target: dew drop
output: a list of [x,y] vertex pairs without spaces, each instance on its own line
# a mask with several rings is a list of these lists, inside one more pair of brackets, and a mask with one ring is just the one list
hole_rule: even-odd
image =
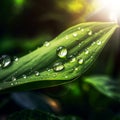
[[76,71],[79,69],[76,67],[75,70]]
[[89,53],[88,49],[85,49],[85,54],[88,54]]
[[48,68],[46,69],[48,72],[52,70],[53,69]]
[[63,46],[59,46],[61,47],[58,47],[56,51],[57,51],[57,54],[59,58],[65,58],[67,54],[67,49]]
[[0,68],[4,68],[8,67],[11,63],[11,58],[7,55],[2,55],[0,58]]
[[12,81],[16,81],[16,77],[12,76]]
[[71,63],[76,61],[76,58],[72,55],[71,55],[67,58],[71,60],[70,61]]
[[56,72],[62,71],[64,69],[64,65],[60,62],[56,63],[53,65],[53,70]]
[[74,57],[72,58],[71,58],[70,62],[75,62],[76,60],[76,58]]
[[78,34],[77,33],[73,33],[73,36],[76,37],[77,37]]
[[15,83],[11,83],[11,86],[15,85],[13,84]]
[[83,64],[84,60],[82,58],[78,60],[79,65],[80,64]]
[[37,71],[35,71],[35,75],[38,76],[41,74]]
[[89,57],[92,59],[93,57],[94,56]]
[[47,47],[51,44],[47,41],[45,41],[44,46]]
[[91,30],[88,32],[89,37],[90,36],[93,34]]
[[18,61],[20,59],[16,56],[14,56],[14,61]]
[[103,42],[99,41],[98,40],[97,45],[101,45],[102,43]]
[[65,78],[68,78],[68,76],[65,76]]
[[81,29],[82,33],[84,30],[85,29]]
[[52,70],[50,69],[47,70],[48,72]]
[[26,75],[22,75],[22,76],[25,80],[27,77]]

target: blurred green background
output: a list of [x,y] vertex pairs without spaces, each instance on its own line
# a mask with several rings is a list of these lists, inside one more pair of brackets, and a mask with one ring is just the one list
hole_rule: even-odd
[[[27,54],[32,51],[38,47],[42,46],[45,41],[50,41],[60,33],[69,27],[78,24],[82,22],[95,21],[109,21],[108,17],[105,15],[105,11],[101,9],[100,5],[98,4],[97,0],[1,0],[0,3],[0,55],[6,54],[12,57],[15,56],[21,57],[23,55]],[[83,78],[90,75],[106,75],[112,77],[112,79],[119,79],[120,73],[120,62],[119,64],[120,49],[116,46],[120,46],[118,38],[118,32],[117,30],[97,60],[87,72],[77,80],[63,86],[58,86],[53,88],[49,88],[28,92],[16,93],[4,94],[0,95],[0,120],[6,120],[6,117],[15,112],[25,109],[37,109],[48,112],[54,113],[60,115],[70,115],[79,116],[83,120],[120,120],[120,102],[104,95],[98,91],[90,85],[88,83],[84,82]]]

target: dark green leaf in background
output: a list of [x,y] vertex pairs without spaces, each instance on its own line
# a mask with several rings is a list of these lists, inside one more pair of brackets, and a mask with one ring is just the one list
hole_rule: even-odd
[[61,117],[63,116],[59,117],[61,116],[56,116],[50,113],[40,112],[42,111],[36,110],[24,110],[24,111],[13,113],[15,114],[10,115],[8,119],[6,120],[82,120],[78,117],[73,116],[69,116]]
[[15,88],[15,90],[28,90],[47,87],[54,86],[65,83],[77,77],[78,77],[88,69],[95,60],[115,30],[118,26],[116,23],[111,23],[107,22],[103,23],[99,22],[89,22],[87,23],[82,23],[78,25],[72,27],[68,29],[62,33],[57,37],[51,41],[49,42],[46,41],[44,45],[36,50],[20,58],[16,61],[13,61],[11,65],[7,67],[0,70],[0,89],[3,90],[11,89],[11,90]]
[[85,80],[85,82],[87,82],[91,84],[98,90],[102,93],[109,97],[113,98],[119,101],[120,101],[120,81],[116,80],[111,80],[113,79],[107,76],[89,76],[91,77],[87,77],[83,80]]

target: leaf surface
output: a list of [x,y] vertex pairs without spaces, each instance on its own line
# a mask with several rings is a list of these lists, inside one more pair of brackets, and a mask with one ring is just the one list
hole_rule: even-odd
[[13,61],[11,65],[8,67],[0,70],[0,90],[8,90],[6,91],[13,90],[28,90],[47,87],[54,86],[68,82],[78,77],[86,71],[92,64],[96,59],[101,51],[108,41],[115,30],[118,26],[116,23],[112,23],[106,22],[105,23],[99,22],[90,22],[86,23],[82,23],[78,25],[72,27],[68,29],[62,33],[57,37],[48,43],[49,42],[45,42],[45,44],[41,47],[30,53],[22,57],[17,61]]

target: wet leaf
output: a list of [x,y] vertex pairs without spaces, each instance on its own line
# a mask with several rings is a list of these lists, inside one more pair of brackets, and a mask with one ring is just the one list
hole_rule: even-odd
[[117,27],[116,23],[111,23],[107,22],[103,23],[99,22],[90,22],[86,23],[82,23],[78,25],[72,27],[68,29],[62,33],[57,37],[51,41],[49,42],[45,42],[45,44],[41,47],[34,51],[20,58],[16,61],[13,61],[10,66],[6,68],[2,68],[0,71],[0,89],[9,91],[12,90],[28,90],[47,87],[54,86],[68,82],[78,77],[88,69],[96,59]]
[[106,76],[89,76],[91,77],[87,77],[83,80],[85,80],[85,82],[87,82],[91,84],[98,90],[102,93],[109,97],[113,98],[119,101],[120,101],[120,81],[118,80],[112,80],[110,77]]

